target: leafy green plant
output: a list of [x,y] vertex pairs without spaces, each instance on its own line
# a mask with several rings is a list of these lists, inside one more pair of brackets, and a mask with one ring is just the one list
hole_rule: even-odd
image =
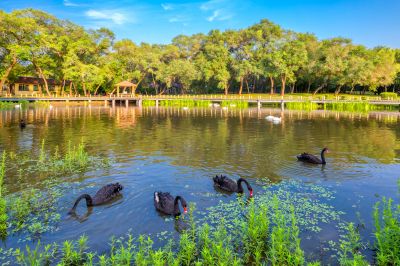
[[237,100],[225,100],[221,102],[221,106],[223,107],[236,108],[246,108],[248,107],[248,103],[247,101]]
[[294,214],[294,208],[295,207],[291,206],[291,216],[288,221],[285,216],[279,208],[279,203],[278,199],[275,195],[273,199],[274,205],[274,210],[273,214],[272,221],[274,225],[271,232],[270,243],[269,257],[272,265],[303,265],[304,261],[304,253],[300,247],[299,229],[296,222],[296,218]]
[[355,228],[353,223],[349,223],[347,226],[347,234],[344,235],[340,241],[339,260],[340,265],[346,266],[357,265],[369,265],[365,258],[361,253],[362,245],[359,234]]
[[[376,203],[374,207],[375,237],[376,257],[378,265],[400,265],[400,205],[393,206],[393,200],[391,199],[382,198],[381,201]],[[379,208],[382,204],[382,210]]]

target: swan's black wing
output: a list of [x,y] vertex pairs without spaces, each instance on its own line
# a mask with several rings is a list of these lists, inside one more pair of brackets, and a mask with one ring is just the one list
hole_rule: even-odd
[[301,161],[312,163],[318,164],[322,163],[321,159],[320,159],[314,155],[310,154],[304,152],[304,153],[301,154],[297,156],[297,159]]
[[165,213],[170,214],[168,213],[173,213],[174,207],[174,198],[170,193],[166,192],[155,192],[154,195],[154,204],[156,209]]
[[221,176],[223,175],[219,176],[215,176],[213,179],[215,187],[216,186],[221,189],[232,192],[236,192],[238,188],[237,183],[237,182],[225,176]]
[[104,186],[99,190],[98,190],[93,199],[96,203],[97,204],[105,203],[106,202],[111,200],[116,197],[119,193],[117,189],[115,188],[119,185],[117,184],[108,184]]

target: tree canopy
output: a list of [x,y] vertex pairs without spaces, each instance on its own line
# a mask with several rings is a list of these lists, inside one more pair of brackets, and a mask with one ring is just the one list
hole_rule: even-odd
[[18,76],[36,76],[42,78],[44,83],[43,91],[50,93],[46,79],[51,78],[61,81],[71,80],[75,85],[74,89],[83,93],[111,93],[115,84],[123,80],[129,80],[135,84],[135,89],[147,94],[172,93],[220,93],[267,92],[274,93],[279,91],[282,96],[286,92],[317,92],[366,91],[400,90],[400,50],[386,47],[377,47],[372,49],[352,43],[351,39],[339,38],[320,40],[314,35],[307,33],[299,33],[284,29],[265,19],[245,29],[220,31],[212,30],[208,34],[180,35],[174,38],[171,43],[166,45],[141,43],[126,39],[115,41],[114,33],[108,29],[88,30],[69,21],[59,19],[43,11],[32,9],[26,9],[9,12],[0,11],[0,92],[5,84],[10,83]]

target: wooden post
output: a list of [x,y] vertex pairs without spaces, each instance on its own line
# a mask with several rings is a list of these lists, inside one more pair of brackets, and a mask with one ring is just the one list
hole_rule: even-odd
[[115,108],[116,100],[114,98],[112,101],[112,108]]
[[159,106],[159,101],[160,100],[156,99],[156,108],[160,107]]
[[257,108],[260,109],[262,105],[260,100],[257,100]]
[[119,97],[119,91],[120,87],[118,85],[117,87],[117,97]]
[[137,105],[138,107],[142,107],[142,99],[137,99]]
[[281,100],[281,111],[284,111],[285,105],[283,100]]
[[108,103],[108,101],[106,100],[104,100],[104,106],[107,107]]
[[129,106],[129,100],[125,100],[125,105],[127,109]]

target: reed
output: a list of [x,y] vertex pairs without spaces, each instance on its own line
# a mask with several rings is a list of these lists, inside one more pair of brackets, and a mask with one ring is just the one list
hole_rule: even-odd
[[349,223],[346,229],[347,233],[341,237],[340,241],[339,260],[340,265],[346,266],[350,266],[355,265],[366,266],[370,264],[364,259],[366,258],[361,254],[362,246],[361,240],[357,228],[355,228],[353,223]]

